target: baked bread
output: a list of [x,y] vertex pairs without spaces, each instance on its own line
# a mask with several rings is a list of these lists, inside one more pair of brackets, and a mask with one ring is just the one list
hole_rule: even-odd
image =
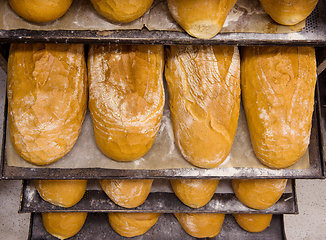
[[147,232],[157,221],[160,215],[160,213],[148,213],[128,212],[130,213],[124,212],[109,212],[108,214],[109,222],[114,231],[115,231],[120,235],[124,237],[132,237],[141,235]]
[[87,184],[87,180],[35,180],[35,184],[38,192],[43,199],[48,202],[54,205],[63,207],[68,208],[76,204],[81,200],[85,193]]
[[287,179],[232,179],[232,186],[235,194],[238,199],[245,205],[251,208],[261,210],[266,209],[274,205],[281,197],[285,189],[287,183]]
[[113,202],[120,206],[127,208],[134,208],[139,206],[144,203],[148,196],[151,190],[153,179],[104,179],[99,181],[101,186],[104,191]]
[[39,23],[50,22],[55,20],[63,16],[67,12],[71,5],[74,0],[9,0],[9,3],[12,9],[20,16],[25,19],[30,21]]
[[90,48],[88,61],[89,77],[89,107],[93,122],[95,138],[97,145],[102,152],[110,158],[119,161],[131,161],[139,158],[146,154],[153,144],[160,126],[160,122],[162,117],[164,104],[163,73],[163,64],[164,50],[162,45],[121,45],[109,44],[107,45],[92,45]]
[[8,83],[7,88],[9,125],[11,140],[15,149],[19,155],[29,162],[38,165],[44,165],[52,163],[56,161],[71,150],[79,135],[86,112],[87,104],[87,82],[86,67],[84,51],[84,45],[74,44],[17,44],[13,43],[10,48],[8,67]]
[[127,0],[90,0],[96,10],[103,16],[111,21],[121,23],[126,23],[131,22],[139,18],[148,11],[152,4],[154,0],[135,0],[131,1]]
[[177,197],[186,205],[193,208],[199,208],[204,206],[210,201],[214,194],[217,188],[219,183],[219,179],[169,179],[173,190]]
[[283,25],[294,25],[306,19],[315,8],[319,0],[260,0],[263,8],[270,17],[276,22]]
[[270,226],[270,223],[272,219],[273,214],[233,214],[233,215],[240,227],[249,232],[251,232],[255,233],[264,231],[266,228]]
[[225,215],[226,214],[216,213],[174,213],[174,214],[178,220],[183,229],[191,236],[197,238],[212,238],[216,236],[220,233],[224,221]]
[[214,46],[172,45],[168,51],[165,69],[165,75],[168,87],[169,95],[169,104],[175,140],[177,147],[184,158],[197,167],[208,168],[213,168],[219,166],[227,157],[231,149],[236,131],[238,121],[240,105],[240,62],[238,48],[235,46]]
[[306,152],[310,139],[311,124],[314,107],[314,97],[316,80],[317,76],[316,71],[316,66],[315,51],[313,47],[277,46],[251,46],[253,47],[242,47],[241,64],[241,84],[242,98],[248,125],[252,146],[257,158],[264,164],[272,168],[285,168],[290,166],[297,162],[302,156]]
[[177,23],[190,35],[197,38],[208,39],[214,37],[221,30],[228,15],[232,8],[235,4],[237,0],[167,0],[169,10],[172,16]]
[[43,211],[42,216],[43,225],[47,232],[51,234],[53,236],[59,239],[66,239],[71,237],[77,234],[83,226],[86,220],[87,214],[87,212],[44,212]]

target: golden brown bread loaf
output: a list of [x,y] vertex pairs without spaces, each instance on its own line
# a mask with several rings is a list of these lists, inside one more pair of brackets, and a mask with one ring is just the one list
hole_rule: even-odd
[[313,47],[275,46],[268,46],[260,47],[242,47],[241,58],[241,84],[242,98],[247,120],[252,145],[257,158],[264,164],[272,168],[285,168],[290,166],[297,162],[306,151],[310,140],[310,136],[312,116],[314,108],[314,98],[316,79],[316,68],[315,51]]
[[131,22],[139,18],[146,13],[151,6],[154,0],[135,0],[131,1],[127,0],[90,0],[96,10],[103,16],[112,21],[120,23],[126,23]]
[[226,214],[214,213],[174,213],[174,214],[178,220],[182,227],[190,236],[198,238],[212,238],[216,236],[220,233],[224,221],[225,215]]
[[86,220],[87,214],[87,212],[44,212],[43,214],[42,212],[42,217],[43,225],[47,232],[48,232],[53,236],[60,239],[66,239],[71,237],[77,234],[83,226]]
[[176,46],[170,46],[165,67],[165,76],[167,81],[169,94],[169,104],[175,140],[177,146],[184,158],[197,167],[208,168],[214,168],[221,164],[227,157],[231,149],[237,127],[240,105],[240,62],[238,48],[234,46],[191,46],[180,45]]
[[217,188],[219,183],[219,179],[169,179],[173,190],[177,197],[186,205],[193,208],[199,208],[204,206],[210,201],[214,194]]
[[77,139],[79,135],[86,112],[87,102],[87,90],[86,67],[84,51],[84,45],[62,44],[12,44],[10,49],[8,65],[8,83],[7,87],[8,99],[8,108],[9,124],[11,140],[15,149],[19,155],[29,162],[39,165],[49,164],[56,161],[70,151]]
[[9,3],[12,9],[19,15],[25,19],[34,22],[40,23],[53,21],[63,16],[68,10],[73,1],[74,0],[9,0]]
[[268,15],[275,21],[280,24],[285,25],[294,25],[306,19],[314,9],[319,1],[317,0],[260,0],[262,6]]
[[115,160],[122,161],[131,161],[139,158],[146,154],[153,144],[160,126],[160,122],[162,117],[164,104],[163,73],[163,64],[164,50],[162,45],[121,45],[110,44],[106,45],[92,45],[90,48],[88,61],[89,75],[89,107],[93,122],[95,138],[97,145],[102,152],[109,157]]
[[226,19],[230,11],[235,4],[237,0],[167,0],[169,10],[172,16],[179,25],[190,35],[194,37],[199,38],[208,39],[213,37],[221,30]]
[[87,184],[87,180],[35,180],[35,184],[38,192],[43,199],[48,202],[54,205],[63,207],[67,208],[72,206],[76,204],[81,200],[85,193]]
[[253,233],[265,231],[266,228],[270,226],[270,222],[271,222],[273,214],[233,214],[233,215],[240,227],[249,232],[255,232]]
[[120,206],[127,208],[134,208],[139,206],[144,203],[148,196],[151,190],[153,179],[104,179],[99,181],[101,186],[104,191],[113,202]]
[[160,213],[146,213],[128,212],[130,213],[124,212],[109,212],[108,214],[109,222],[114,231],[115,231],[120,235],[124,237],[132,237],[141,235],[147,232],[157,221],[160,215]]
[[236,196],[242,203],[251,208],[261,210],[266,209],[274,205],[281,197],[285,189],[287,183],[287,179],[232,179],[232,185],[234,192]]

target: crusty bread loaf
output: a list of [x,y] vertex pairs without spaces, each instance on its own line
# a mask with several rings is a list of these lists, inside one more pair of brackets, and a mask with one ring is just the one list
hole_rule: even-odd
[[128,212],[130,213],[124,212],[109,212],[108,214],[109,222],[114,231],[115,231],[120,235],[124,237],[132,237],[141,235],[147,232],[157,221],[160,215],[160,213],[146,213]]
[[16,13],[25,19],[34,22],[40,23],[53,21],[63,16],[68,10],[72,4],[73,0],[9,0],[9,4]]
[[90,0],[96,10],[103,16],[108,19],[115,22],[122,23],[126,23],[131,22],[139,18],[148,11],[152,4],[154,0],[135,0],[131,1],[127,0]]
[[111,44],[107,45],[92,45],[90,48],[88,64],[89,72],[89,107],[93,122],[95,138],[97,145],[102,152],[109,157],[115,160],[122,161],[131,161],[139,158],[148,152],[155,140],[163,113],[164,101],[163,76],[163,64],[164,50],[162,45],[120,45]]
[[151,190],[153,179],[104,179],[99,181],[101,186],[104,191],[113,202],[120,206],[127,208],[134,208],[139,206],[144,203],[148,196]]
[[196,166],[206,168],[214,168],[221,164],[227,157],[231,149],[237,127],[240,105],[240,62],[238,48],[234,46],[190,46],[179,45],[177,46],[170,46],[165,67],[165,76],[167,81],[169,94],[169,104],[176,145],[185,159]]
[[8,67],[8,110],[9,124],[11,140],[15,149],[19,155],[29,162],[39,165],[49,164],[56,161],[70,151],[77,139],[79,135],[85,115],[87,106],[87,82],[86,67],[84,51],[84,45],[64,44],[12,44],[10,48]]
[[67,208],[72,206],[76,204],[81,200],[85,193],[87,184],[87,180],[35,180],[35,184],[38,192],[43,199],[48,202],[54,205],[63,207]]
[[43,225],[47,232],[48,232],[53,236],[60,239],[66,239],[71,237],[77,234],[83,226],[86,220],[87,214],[87,212],[44,212],[43,211],[42,216]]
[[261,47],[256,46],[252,47],[242,47],[241,58],[241,82],[242,98],[247,120],[252,145],[257,158],[264,164],[272,168],[285,168],[290,166],[297,162],[302,156],[306,152],[310,139],[311,124],[314,107],[314,98],[316,79],[316,68],[315,51],[313,47],[275,46],[267,46]]
[[255,233],[264,231],[268,226],[269,228],[273,215],[274,214],[233,214],[233,215],[240,227],[249,232],[253,232]]
[[219,180],[217,179],[169,179],[173,190],[177,197],[186,205],[193,208],[199,208],[204,206],[210,201],[214,194],[218,186]]
[[232,179],[232,186],[235,194],[238,199],[245,205],[251,208],[261,210],[266,209],[274,205],[281,197],[285,189],[287,183],[287,179]]
[[225,214],[215,213],[174,213],[174,214],[178,220],[182,227],[190,236],[198,238],[212,238],[218,235],[221,231],[225,216]]
[[315,8],[319,0],[260,0],[262,6],[268,15],[275,21],[280,24],[285,25],[294,25],[306,19]]
[[237,0],[167,0],[169,10],[172,16],[179,25],[190,35],[194,37],[199,38],[208,39],[213,37],[221,30],[228,15],[230,11],[235,4]]

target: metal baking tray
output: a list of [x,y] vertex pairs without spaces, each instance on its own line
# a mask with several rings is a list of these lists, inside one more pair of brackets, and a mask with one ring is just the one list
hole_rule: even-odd
[[21,203],[19,212],[23,213],[32,212],[74,212],[78,211],[87,212],[156,212],[164,213],[185,212],[200,212],[202,213],[215,212],[228,214],[233,213],[257,213],[280,214],[298,214],[298,207],[295,186],[295,180],[289,180],[285,190],[279,201],[269,208],[264,210],[256,210],[248,207],[241,203],[236,197],[232,189],[231,180],[224,180],[220,181],[219,186],[212,199],[203,207],[196,209],[190,208],[182,203],[173,192],[168,180],[159,181],[154,180],[152,190],[145,202],[140,206],[135,208],[129,209],[121,207],[113,202],[109,198],[101,188],[98,181],[91,183],[92,187],[88,187],[84,196],[77,204],[70,208],[66,208],[55,206],[48,202],[42,199],[38,193],[33,180],[26,180],[23,184]]
[[[273,215],[273,217],[269,227],[260,233],[251,233],[244,230],[239,226],[232,215],[227,214],[220,232],[216,237],[208,239],[215,240],[262,240],[260,239],[269,240],[286,240],[283,215]],[[140,236],[134,237],[132,239],[137,240],[181,240],[179,239],[188,240],[197,239],[187,234],[182,228],[178,221],[173,214],[162,214],[159,218],[155,225],[144,234]],[[88,215],[84,225],[80,231],[74,236],[68,239],[74,240],[87,239],[99,239],[122,240],[131,239],[122,237],[112,229],[109,223],[107,214],[103,213],[88,213]],[[31,213],[30,229],[28,239],[29,240],[53,240],[57,239],[48,233],[43,226],[41,213]]]
[[13,30],[0,30],[0,42],[28,42],[81,43],[107,43],[130,44],[163,44],[167,45],[176,44],[214,44],[237,45],[283,45],[287,44],[296,45],[325,46],[326,42],[326,25],[325,0],[320,0],[315,9],[306,20],[306,26],[301,32],[280,34],[252,33],[219,33],[213,38],[204,40],[195,38],[190,36],[185,32],[165,31],[149,31],[145,28],[141,30],[113,30],[104,32],[93,30],[66,30],[46,31],[21,29]]

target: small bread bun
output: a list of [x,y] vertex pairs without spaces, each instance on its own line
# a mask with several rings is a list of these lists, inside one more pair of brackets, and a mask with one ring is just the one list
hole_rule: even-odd
[[172,16],[179,25],[190,35],[197,38],[208,39],[213,37],[221,30],[226,19],[230,11],[235,4],[237,0],[167,0],[169,10]]
[[184,230],[191,236],[198,238],[209,238],[217,236],[221,230],[224,221],[225,215],[226,214],[214,213],[174,213],[174,214],[178,220]]
[[35,184],[38,192],[43,199],[48,202],[54,205],[63,207],[67,208],[72,206],[76,204],[81,200],[85,193],[87,184],[87,180],[35,180]]
[[210,201],[214,194],[219,184],[219,180],[215,179],[171,179],[170,182],[173,190],[177,197],[186,205],[193,208],[199,208],[205,205]]
[[283,25],[294,25],[306,19],[315,8],[319,0],[260,0],[262,6],[268,15],[276,22]]
[[150,193],[153,181],[152,179],[125,179],[113,180],[106,179],[108,180],[99,180],[101,186],[104,191],[113,202],[120,206],[127,208],[134,208],[139,206],[144,203]]
[[60,239],[66,239],[71,237],[78,233],[84,224],[87,216],[87,212],[51,212],[47,213],[43,212],[42,215],[43,226],[45,227],[46,231],[50,233],[51,235]]
[[283,193],[285,189],[287,183],[287,179],[232,179],[232,186],[236,196],[242,203],[251,208],[261,210],[266,209],[272,206],[279,200]]
[[9,4],[16,13],[25,19],[30,21],[39,23],[50,22],[55,20],[63,16],[68,10],[73,1],[74,0],[9,0]]
[[139,18],[146,13],[151,6],[154,0],[135,0],[131,1],[127,0],[90,0],[96,10],[103,16],[111,21],[122,23],[126,23],[131,22]]
[[109,222],[114,231],[115,231],[119,234],[124,237],[132,237],[141,235],[147,232],[157,221],[160,215],[160,213],[127,213],[112,212],[108,213]]
[[271,225],[270,224],[273,214],[233,214],[234,217],[239,225],[240,226],[246,231],[255,233],[257,232],[261,232]]

